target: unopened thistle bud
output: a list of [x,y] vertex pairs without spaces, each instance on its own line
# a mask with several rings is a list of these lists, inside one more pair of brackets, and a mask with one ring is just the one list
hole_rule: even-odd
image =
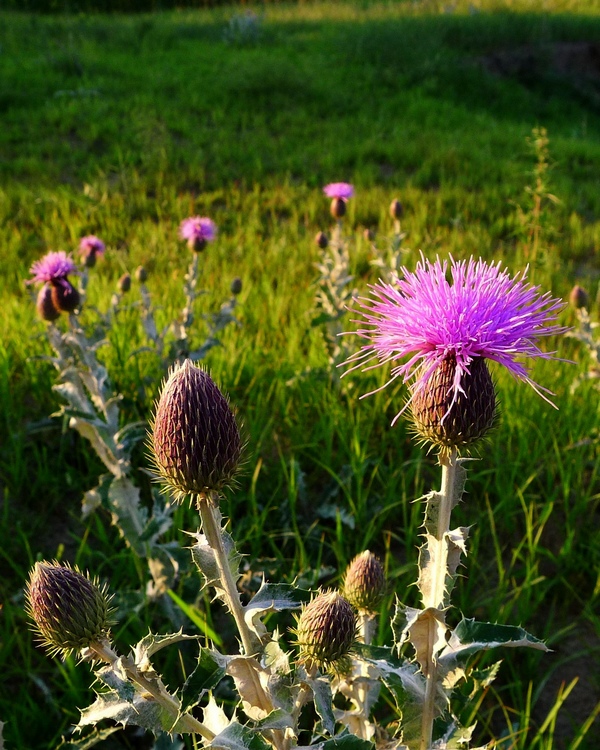
[[346,201],[342,198],[336,197],[331,201],[330,211],[333,218],[338,219],[342,218],[346,213]]
[[295,631],[296,641],[299,647],[299,660],[310,669],[313,665],[325,669],[333,667],[347,656],[356,639],[357,623],[356,614],[347,600],[336,592],[331,591],[320,593],[303,608],[297,620],[297,627]]
[[230,290],[232,294],[236,296],[241,293],[243,287],[241,278],[235,277],[232,281],[230,286]]
[[368,242],[373,242],[375,239],[375,232],[373,229],[369,228],[365,228],[363,235],[364,239]]
[[326,249],[329,243],[327,235],[323,231],[319,231],[315,237],[315,242],[320,249]]
[[377,612],[385,591],[386,584],[384,571],[379,558],[367,550],[355,556],[349,565],[345,573],[342,591],[343,595],[353,607],[364,613],[373,614]]
[[135,273],[135,277],[138,283],[145,283],[148,275],[146,269],[141,265],[136,269]]
[[80,295],[77,289],[69,282],[67,278],[63,278],[56,281],[51,281],[52,287],[51,293],[53,305],[58,311],[70,313],[74,312],[80,304]]
[[437,368],[421,390],[416,391],[411,403],[411,409],[413,420],[417,433],[425,440],[444,448],[463,447],[470,445],[485,436],[494,423],[496,414],[496,399],[495,388],[484,357],[476,357],[471,361],[468,372],[463,373],[459,391],[454,390],[456,363],[454,356],[448,356]]
[[587,308],[589,304],[589,296],[586,290],[579,285],[575,285],[571,291],[569,297],[570,304],[576,309]]
[[110,611],[109,600],[106,591],[77,570],[67,566],[43,561],[36,563],[31,572],[26,591],[27,611],[34,622],[41,641],[52,654],[63,652],[65,654],[82,649],[91,644],[100,642],[108,636]]
[[156,407],[150,440],[156,470],[178,501],[189,495],[199,495],[211,490],[219,491],[231,482],[239,463],[242,449],[242,444],[236,420],[227,400],[206,371],[187,360],[182,364],[174,367],[164,385]]
[[124,273],[119,279],[117,283],[117,289],[121,294],[125,294],[130,291],[131,287],[131,277],[129,273]]
[[47,282],[40,290],[37,297],[36,308],[39,315],[42,319],[50,322],[55,320],[60,317],[60,311],[56,308],[52,299],[52,286]]
[[404,211],[402,203],[398,199],[394,199],[391,203],[389,208],[390,214],[393,219],[398,220],[402,218]]

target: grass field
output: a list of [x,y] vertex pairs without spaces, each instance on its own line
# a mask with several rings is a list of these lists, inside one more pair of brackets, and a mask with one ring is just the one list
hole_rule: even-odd
[[[321,329],[311,326],[318,252],[313,235],[331,224],[322,184],[345,179],[357,188],[345,221],[356,284],[362,291],[377,278],[364,228],[376,229],[378,244],[391,235],[390,200],[402,199],[409,267],[419,254],[502,260],[513,273],[530,261],[533,281],[565,299],[576,282],[595,295],[600,277],[600,2],[588,1],[365,2],[276,5],[259,9],[258,36],[223,41],[235,8],[130,16],[43,16],[0,13],[0,280],[2,292],[0,359],[0,603],[0,713],[7,750],[50,750],[58,745],[91,697],[88,667],[47,658],[35,644],[23,610],[23,584],[35,559],[65,559],[104,578],[122,595],[115,640],[124,645],[167,625],[161,608],[150,605],[126,612],[127,593],[145,587],[147,575],[102,511],[81,520],[81,495],[96,484],[103,467],[83,440],[52,414],[59,406],[45,333],[25,283],[32,262],[51,249],[75,251],[80,237],[93,232],[109,246],[90,283],[89,305],[106,311],[118,277],[144,263],[160,323],[172,320],[183,305],[182,284],[190,253],[176,236],[180,220],[192,214],[211,216],[219,226],[219,238],[201,256],[201,285],[211,291],[198,305],[209,311],[226,296],[233,276],[243,279],[238,328],[231,327],[205,361],[238,409],[248,440],[245,470],[223,507],[252,572],[267,571],[270,579],[333,583],[353,556],[367,546],[384,558],[393,593],[414,604],[420,507],[412,502],[440,482],[434,457],[415,446],[405,421],[389,427],[405,396],[398,385],[362,401],[357,398],[385,380],[385,372],[353,373],[341,391],[332,379]],[[467,501],[456,510],[457,524],[473,526],[464,576],[453,593],[457,614],[522,626],[549,644],[550,655],[509,652],[478,712],[479,743],[495,739],[502,750],[594,750],[600,741],[600,650],[600,484],[598,456],[598,392],[590,381],[571,392],[571,384],[591,363],[582,348],[567,338],[550,343],[568,361],[536,363],[532,378],[554,390],[557,410],[499,370],[494,370],[503,418],[470,470]],[[146,342],[134,313],[122,316],[100,355],[122,400],[123,420],[148,419],[164,369],[154,356],[130,354]],[[220,612],[188,577],[175,590],[232,639]],[[544,182],[537,190],[532,129],[546,127],[549,143]],[[181,507],[170,535],[184,546],[198,522],[193,510]],[[151,741],[130,729],[112,736],[101,747],[150,748]],[[172,655],[163,668],[175,686],[189,665]],[[133,455],[139,468],[149,465],[142,443]],[[148,500],[149,479],[141,470],[136,478]],[[574,312],[566,309],[561,320],[574,326]],[[81,319],[90,328],[95,316],[87,309]],[[573,690],[555,716],[564,688]],[[383,617],[380,640],[390,640]]]

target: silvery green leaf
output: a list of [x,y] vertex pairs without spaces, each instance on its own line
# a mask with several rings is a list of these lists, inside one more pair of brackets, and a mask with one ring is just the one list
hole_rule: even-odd
[[108,501],[113,523],[119,530],[121,535],[137,555],[141,557],[146,557],[146,546],[140,539],[147,522],[147,511],[140,505],[140,492],[127,477],[122,476],[115,479],[111,484],[108,491]]
[[97,420],[93,421],[84,417],[71,416],[69,420],[69,427],[75,430],[84,438],[90,442],[93,448],[108,470],[117,478],[121,477],[123,472],[118,458],[110,445],[110,440],[107,436],[102,434],[105,430],[105,426]]
[[227,659],[217,652],[206,648],[200,648],[197,664],[194,670],[187,678],[180,695],[182,713],[196,706],[207,692],[217,686],[226,672]]
[[163,595],[171,588],[178,573],[179,567],[177,560],[170,552],[169,545],[155,545],[151,547],[147,559],[149,569],[152,579],[147,591],[148,595],[153,599]]
[[347,734],[342,736],[336,737],[320,743],[309,746],[320,750],[374,750],[375,747],[373,743],[350,734]]
[[294,728],[294,722],[291,714],[280,708],[276,708],[263,719],[256,723],[256,728],[261,730],[272,729],[284,730],[285,728]]
[[111,473],[101,475],[98,485],[94,488],[84,493],[82,504],[82,519],[84,519],[99,507],[103,506],[108,508],[108,489],[114,477]]
[[96,678],[105,685],[121,699],[130,703],[133,701],[135,694],[135,687],[128,679],[123,664],[122,656],[113,663],[96,670],[95,673]]
[[[192,547],[192,557],[203,578],[203,586],[214,586],[218,598],[223,598],[223,589],[217,564],[214,553],[203,532],[189,533],[197,541]],[[234,581],[237,581],[240,575],[239,568],[241,557],[236,549],[234,540],[225,530],[221,529],[221,537],[226,554],[230,571]],[[218,524],[221,518],[219,513]]]
[[78,727],[94,725],[106,718],[124,726],[132,724],[153,732],[157,735],[161,732],[184,731],[182,727],[173,726],[173,715],[154,700],[147,700],[137,693],[131,702],[123,700],[113,690],[98,695],[95,703],[82,711]]
[[513,626],[478,622],[473,619],[463,619],[454,629],[446,646],[439,655],[439,661],[442,667],[448,671],[459,665],[464,664],[470,655],[479,651],[501,646],[512,647],[527,647],[544,651],[550,650],[542,641],[532,636],[523,629],[517,626]]
[[203,707],[203,724],[216,735],[220,734],[227,726],[235,720],[235,713],[233,718],[229,719],[221,707],[216,702],[212,694],[209,697],[208,703]]
[[247,716],[255,721],[262,720],[275,709],[269,688],[269,674],[254,657],[237,656],[228,659],[227,674],[233,677],[237,691],[242,701],[242,707]]
[[335,720],[332,703],[333,699],[330,683],[325,677],[318,677],[313,679],[309,678],[306,681],[312,690],[315,709],[321,720],[324,728],[332,736],[335,732]]
[[290,655],[282,649],[274,633],[273,640],[269,641],[264,648],[263,657],[264,665],[272,672],[270,673],[285,675],[289,674],[291,670],[290,663]]
[[[121,731],[121,727],[117,726],[101,729],[95,728],[92,732],[83,737],[67,739],[63,737],[61,742],[56,748],[56,750],[88,750],[104,740],[117,731]],[[0,740],[0,750],[3,746]],[[0,738],[1,741],[1,733]]]
[[150,633],[140,640],[134,647],[131,653],[132,659],[140,671],[146,671],[151,668],[150,657],[163,648],[182,641],[198,640],[198,636],[184,634],[181,630],[175,633],[160,635]]
[[147,423],[142,421],[138,421],[127,424],[114,435],[114,440],[121,454],[129,456],[133,447],[146,437],[148,429]]
[[287,584],[270,584],[263,581],[259,589],[251,600],[244,608],[244,617],[248,626],[261,638],[265,635],[267,631],[261,620],[267,613],[300,608],[302,604],[310,600],[310,592]]
[[207,747],[224,750],[271,750],[271,746],[263,739],[259,732],[251,728],[242,725],[236,722],[233,722],[211,741]]

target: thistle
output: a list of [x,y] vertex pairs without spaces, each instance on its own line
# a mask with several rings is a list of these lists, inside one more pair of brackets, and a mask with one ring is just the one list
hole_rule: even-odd
[[347,200],[353,196],[354,192],[353,186],[348,183],[341,182],[337,183],[330,183],[323,188],[323,191],[326,196],[332,198],[332,202],[330,208],[331,215],[336,219],[340,219],[346,214],[346,206]]
[[305,664],[309,671],[315,666],[321,669],[335,668],[349,653],[356,640],[357,618],[349,602],[335,591],[325,591],[320,593],[303,608],[298,618],[295,632],[296,642],[299,648],[299,661]]
[[[70,257],[64,251],[47,253],[43,258],[33,263],[30,270],[34,277],[29,283],[41,282],[50,285],[50,292],[52,305],[58,313],[63,312],[73,312],[80,304],[80,294],[67,278],[70,273],[78,273],[75,265]],[[43,300],[43,310],[40,309],[40,296],[38,296],[38,310],[41,314],[51,312],[48,301],[48,295],[46,291]],[[51,319],[45,316],[45,320]]]
[[195,252],[201,252],[205,247],[207,243],[215,239],[217,230],[216,224],[209,218],[205,217],[189,217],[181,222],[179,229],[180,238],[186,240],[189,248]]
[[155,410],[150,441],[156,471],[179,502],[188,495],[200,495],[212,491],[218,492],[232,481],[240,460],[242,443],[234,414],[227,400],[207,372],[187,360],[183,364],[174,366],[165,382]]
[[104,587],[99,587],[97,583],[70,566],[57,563],[58,562],[36,562],[31,572],[26,591],[27,611],[33,620],[41,641],[51,654],[68,654],[104,640],[109,632],[109,598]]
[[102,255],[105,251],[105,243],[95,235],[88,235],[81,238],[79,245],[79,252],[86,267],[91,269],[95,266],[98,255]]
[[361,612],[372,614],[376,613],[384,595],[386,583],[384,570],[378,557],[366,549],[354,558],[348,566],[345,573],[342,589],[342,593],[345,598],[353,607]]

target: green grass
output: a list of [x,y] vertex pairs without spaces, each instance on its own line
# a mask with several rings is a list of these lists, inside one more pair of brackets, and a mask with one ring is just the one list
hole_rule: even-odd
[[[109,580],[125,613],[128,593],[145,585],[145,568],[134,561],[106,515],[80,519],[80,499],[104,469],[76,434],[50,415],[58,409],[48,345],[24,282],[31,262],[50,249],[74,250],[80,236],[92,232],[106,240],[110,251],[93,272],[89,303],[106,310],[118,276],[143,262],[163,324],[179,311],[188,256],[177,237],[178,221],[191,214],[210,215],[220,227],[219,240],[203,254],[201,285],[211,290],[206,310],[226,295],[232,276],[242,277],[241,329],[230,329],[207,363],[237,406],[248,438],[247,462],[238,491],[223,502],[234,534],[255,572],[267,570],[273,579],[301,575],[312,584],[333,582],[353,555],[368,546],[385,558],[392,587],[404,602],[414,603],[420,505],[410,502],[440,483],[435,460],[413,445],[406,423],[388,426],[404,397],[397,386],[362,401],[357,397],[385,380],[385,372],[353,373],[342,392],[332,386],[322,335],[310,326],[318,252],[312,236],[329,225],[328,203],[320,192],[325,181],[349,180],[358,188],[345,225],[354,242],[353,262],[359,288],[375,280],[363,228],[376,227],[380,239],[390,234],[389,201],[401,197],[412,264],[418,253],[501,259],[515,272],[525,265],[527,246],[516,205],[529,206],[534,156],[527,141],[534,126],[546,126],[550,139],[550,191],[560,198],[544,215],[543,248],[532,271],[536,282],[565,298],[575,281],[595,292],[599,241],[600,71],[553,63],[559,45],[600,43],[600,7],[597,2],[497,3],[485,0],[444,12],[443,3],[332,3],[266,7],[260,43],[249,47],[225,45],[221,34],[234,9],[135,16],[41,16],[0,13],[0,274],[2,294],[0,357],[0,597],[3,607],[0,623],[0,714],[8,748],[53,749],[90,698],[88,669],[47,659],[34,644],[22,608],[22,586],[37,557],[65,558]],[[597,747],[598,722],[576,743],[600,695],[598,393],[589,382],[570,395],[570,383],[588,363],[573,341],[555,342],[561,355],[580,364],[539,363],[532,377],[556,391],[556,412],[526,387],[495,370],[502,410],[501,423],[472,466],[465,502],[456,510],[456,524],[473,525],[464,575],[453,595],[458,614],[524,626],[554,649],[543,657],[508,652],[493,690],[487,693],[478,715],[480,742],[506,737],[497,747],[544,750]],[[149,355],[130,356],[145,340],[134,315],[124,315],[101,353],[123,398],[124,419],[147,419],[162,376],[161,365]],[[120,618],[114,633],[122,650],[150,628],[166,628],[164,613],[155,604]],[[232,635],[217,605],[209,611],[194,579],[185,578],[174,593],[230,643]],[[517,55],[532,50],[534,64],[507,77],[486,69],[494,54]],[[101,747],[148,747],[130,730],[110,737]],[[552,706],[573,675],[580,677],[554,723]],[[164,664],[171,685],[180,683],[182,666],[174,653]],[[195,530],[197,514],[181,507],[175,529]],[[149,481],[139,474],[143,495],[149,497]],[[148,465],[141,447],[135,461]]]

